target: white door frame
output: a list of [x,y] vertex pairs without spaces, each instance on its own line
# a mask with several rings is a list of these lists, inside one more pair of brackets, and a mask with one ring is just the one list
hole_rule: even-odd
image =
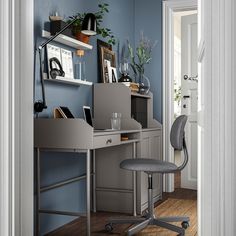
[[32,0],[9,0],[0,2],[0,13],[1,17],[0,38],[0,101],[0,168],[0,235],[9,236],[33,236],[33,152],[33,79],[34,48],[33,44],[34,10]]
[[[174,162],[174,153],[173,149],[170,144],[170,134],[171,126],[173,122],[174,112],[173,104],[174,100],[173,96],[174,92],[173,88],[174,88],[174,45],[173,41],[174,37],[174,33],[173,16],[174,12],[189,10],[197,10],[198,3],[197,0],[184,0],[176,1],[167,1],[163,2],[163,158],[167,161]],[[174,175],[172,174],[165,175],[163,187],[165,192],[170,192],[174,191]]]
[[236,229],[236,205],[235,201],[236,193],[236,176],[235,172],[236,166],[236,150],[235,146],[236,138],[236,84],[235,80],[236,68],[236,48],[235,44],[236,38],[236,18],[235,14],[236,8],[236,4],[235,0],[208,0],[210,1],[201,0],[199,7],[201,14],[200,18],[201,22],[201,27],[199,31],[199,54],[200,80],[201,94],[199,102],[199,112],[198,116],[199,126],[199,168],[198,173],[199,177],[198,186],[198,208],[199,216],[198,220],[199,224],[198,233],[201,236],[212,236],[235,235]]

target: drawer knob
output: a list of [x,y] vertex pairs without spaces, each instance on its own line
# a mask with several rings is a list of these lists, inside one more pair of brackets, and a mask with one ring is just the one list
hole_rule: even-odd
[[106,142],[106,144],[112,143],[112,139],[108,139]]

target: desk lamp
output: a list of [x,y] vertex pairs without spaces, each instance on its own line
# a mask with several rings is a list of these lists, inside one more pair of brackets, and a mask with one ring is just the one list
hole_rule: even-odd
[[[70,23],[65,26],[58,32],[54,35],[49,38],[48,40],[41,44],[38,48],[39,55],[40,69],[40,79],[42,91],[42,100],[43,101],[39,100],[34,103],[34,109],[36,113],[40,113],[41,112],[45,109],[47,109],[46,101],[45,96],[45,90],[44,81],[43,70],[42,55],[42,51],[45,46],[52,41],[59,35],[62,33],[74,23],[77,19],[78,18],[74,18]],[[87,14],[86,14],[82,23],[82,28],[81,32],[87,35],[96,35],[96,28],[97,26],[95,14],[89,13]]]

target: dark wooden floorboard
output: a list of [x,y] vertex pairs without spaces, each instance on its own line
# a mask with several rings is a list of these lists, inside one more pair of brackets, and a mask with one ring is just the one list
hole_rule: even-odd
[[[186,215],[190,217],[191,221],[191,226],[186,232],[186,236],[197,236],[197,192],[192,190],[182,189],[177,188],[174,193],[165,193],[163,197],[163,201],[159,201],[155,209],[155,213],[159,216],[178,215]],[[130,224],[122,225],[116,225],[113,231],[110,235],[104,230],[104,226],[107,222],[110,217],[125,216],[128,215],[122,214],[103,212],[99,212],[97,213],[91,213],[91,220],[92,236],[104,236],[113,235],[111,236],[120,235],[126,235],[126,230],[131,226]],[[76,220],[46,235],[48,236],[86,236],[86,217],[76,219]],[[136,235],[138,236],[173,236],[177,234],[161,228],[149,226],[148,228]]]

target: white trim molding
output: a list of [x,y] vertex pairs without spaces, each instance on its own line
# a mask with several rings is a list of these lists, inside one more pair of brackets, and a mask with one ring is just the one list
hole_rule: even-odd
[[33,236],[33,61],[34,63],[33,30],[34,14],[33,1],[29,0],[9,0],[7,1],[1,1],[0,6],[1,21],[0,34],[0,71],[1,75],[0,84],[0,171],[0,235],[9,236]]
[[[173,18],[174,12],[189,10],[197,10],[198,3],[197,0],[173,0],[169,1],[164,1],[163,4],[163,158],[167,161],[174,162],[174,154],[173,149],[170,144],[170,134],[171,126],[173,122],[174,113],[173,112],[173,104],[174,98],[173,99],[174,90],[173,92],[174,86],[174,53],[173,43],[174,35],[174,23]],[[169,174],[164,177],[164,181],[163,188],[165,192],[170,192],[174,191],[174,178],[173,174]]]
[[235,235],[236,231],[236,207],[235,203],[236,191],[235,185],[236,181],[235,177],[236,161],[235,137],[236,133],[235,127],[236,119],[236,84],[235,80],[236,66],[236,59],[235,61],[236,49],[235,45],[236,39],[236,21],[235,17],[236,5],[235,0],[211,0],[207,1],[201,0],[201,14],[203,19],[201,24],[202,34],[200,41],[204,42],[204,49],[200,58],[200,80],[202,91],[199,114],[201,122],[199,123],[200,131],[199,170],[199,187],[200,187],[198,203],[199,207],[199,224],[198,235],[203,236],[212,236]]
[[0,52],[1,50],[0,57],[0,97],[0,158],[0,235],[11,235],[12,214],[11,210],[13,205],[11,194],[11,187],[12,177],[11,173],[12,163],[11,164],[12,156],[12,140],[9,138],[11,134],[12,126],[12,120],[10,119],[11,105],[11,96],[10,92],[11,88],[11,83],[10,79],[11,73],[9,66],[11,59],[11,53],[9,50],[11,43],[9,39],[10,33],[10,29],[9,25],[8,16],[10,9],[10,3],[7,1],[1,1],[0,4],[1,23],[0,32]]

